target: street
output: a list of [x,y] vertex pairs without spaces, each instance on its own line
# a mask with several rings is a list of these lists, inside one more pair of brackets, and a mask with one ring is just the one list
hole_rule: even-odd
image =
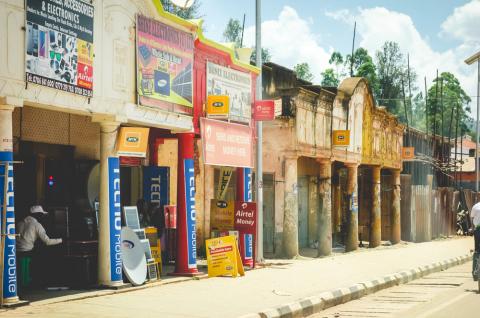
[[310,316],[310,318],[373,317],[406,318],[404,317],[431,318],[474,317],[478,317],[480,295],[478,294],[477,283],[472,280],[471,273],[472,262],[468,262],[462,265],[454,267],[445,271],[431,274],[425,277],[406,284],[390,288],[367,296],[363,298],[330,308],[317,314]]

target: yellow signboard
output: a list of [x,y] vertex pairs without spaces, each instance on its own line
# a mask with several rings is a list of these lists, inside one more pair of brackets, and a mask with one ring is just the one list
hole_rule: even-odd
[[350,130],[334,130],[333,132],[333,136],[332,140],[333,146],[349,146],[350,142]]
[[235,277],[239,275],[244,276],[244,270],[237,245],[234,236],[226,236],[222,237],[206,240],[206,248],[208,271],[208,277],[225,276],[230,276]]
[[117,146],[117,152],[119,156],[140,157],[144,158],[146,155],[148,142],[149,128],[133,127],[121,127],[118,139]]
[[410,160],[414,159],[415,155],[415,148],[413,147],[402,147],[402,159],[405,160]]
[[229,96],[225,95],[209,95],[207,98],[207,107],[206,111],[207,113],[207,117],[212,118],[228,118],[229,112]]
[[234,228],[234,201],[225,201],[213,199],[212,198],[211,202],[210,225],[212,230],[228,231]]

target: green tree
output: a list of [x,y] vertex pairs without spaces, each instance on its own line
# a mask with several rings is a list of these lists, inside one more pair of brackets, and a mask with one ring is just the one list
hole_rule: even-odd
[[312,82],[312,81],[314,78],[313,74],[311,72],[310,67],[308,63],[304,62],[305,63],[300,63],[294,66],[294,70],[297,75],[297,78],[307,81]]
[[161,3],[165,11],[169,12],[180,17],[184,19],[197,19],[202,17],[199,12],[200,6],[201,6],[201,2],[197,0],[195,0],[192,6],[188,8],[185,9],[175,6],[171,1],[167,0],[161,0]]
[[[271,61],[271,56],[270,51],[266,48],[262,48],[261,53],[262,51],[262,63],[266,63]],[[250,64],[252,65],[256,65],[256,51],[255,47],[253,47],[253,51],[250,60]]]
[[[469,114],[471,110],[469,105],[471,99],[462,88],[457,78],[451,72],[442,72],[438,79],[434,79],[432,84],[428,91],[428,104],[429,126],[429,131],[433,132],[435,128],[437,134],[450,137],[451,138],[455,136],[455,126],[458,119],[459,122],[459,131],[470,132],[469,122],[470,118]],[[443,115],[443,125],[442,122],[442,113]],[[457,114],[457,106],[458,108],[458,117]]]
[[242,30],[242,26],[239,20],[230,18],[226,27],[225,31],[223,32],[223,36],[225,40],[226,41],[235,43],[236,47],[240,47],[241,45]]
[[339,69],[340,67],[344,62],[342,54],[340,52],[334,51],[331,56],[329,60],[329,64],[335,66],[336,76],[337,79],[341,78],[340,77],[340,71]]
[[321,85],[323,86],[334,87],[338,87],[338,86],[340,82],[334,70],[335,69],[329,68],[322,72],[321,74],[322,82],[321,80]]

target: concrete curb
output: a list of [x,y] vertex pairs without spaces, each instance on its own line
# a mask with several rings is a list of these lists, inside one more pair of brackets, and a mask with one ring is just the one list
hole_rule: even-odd
[[345,303],[393,286],[407,283],[432,273],[439,272],[466,262],[472,260],[472,254],[466,254],[461,256],[452,258],[439,262],[437,262],[392,274],[383,276],[373,280],[358,283],[351,286],[321,293],[321,294],[305,298],[280,306],[263,310],[258,313],[244,315],[238,318],[295,318],[306,317],[313,314],[334,306]]

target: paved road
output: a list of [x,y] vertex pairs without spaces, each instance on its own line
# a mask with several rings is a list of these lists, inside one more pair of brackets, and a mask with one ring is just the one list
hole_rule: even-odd
[[432,274],[406,284],[387,289],[354,301],[328,309],[309,318],[372,318],[376,317],[383,318],[435,318],[480,317],[480,296],[477,283],[471,279],[471,262],[451,268],[445,271]]

